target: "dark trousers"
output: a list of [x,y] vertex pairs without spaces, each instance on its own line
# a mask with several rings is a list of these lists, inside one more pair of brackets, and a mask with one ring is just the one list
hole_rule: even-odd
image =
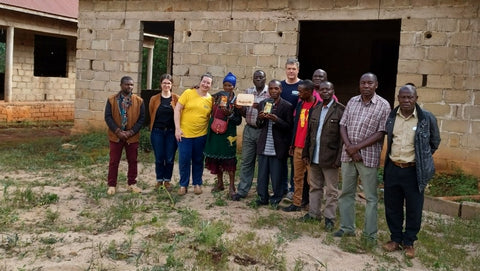
[[[384,198],[386,219],[391,235],[391,240],[401,244],[409,246],[413,245],[414,241],[418,239],[417,236],[421,226],[422,214],[424,199],[424,193],[419,191],[416,175],[416,167],[401,168],[389,162],[384,170],[385,177],[384,190]],[[405,228],[402,227],[405,218]],[[404,203],[405,205],[405,214],[404,211]]]
[[139,142],[129,144],[125,141],[114,142],[110,141],[110,155],[108,175],[107,179],[109,187],[115,187],[117,184],[118,170],[120,161],[122,154],[123,148],[125,148],[128,165],[127,180],[128,178],[128,185],[136,184],[137,170],[137,161]]
[[151,132],[151,144],[154,152],[155,160],[155,164],[156,180],[160,182],[163,181],[171,181],[173,171],[175,155],[177,148],[177,141],[176,141],[174,129],[160,129],[154,128]]
[[[274,156],[258,155],[258,168],[257,189],[257,193],[263,203],[278,204],[282,199],[284,189],[283,182],[283,178],[282,170],[286,159],[279,159]],[[271,180],[273,192],[273,195],[270,197],[268,190],[269,180]]]

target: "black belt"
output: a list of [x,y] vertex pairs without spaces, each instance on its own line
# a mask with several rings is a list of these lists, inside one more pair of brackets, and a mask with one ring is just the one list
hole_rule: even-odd
[[414,162],[403,163],[392,161],[393,164],[398,167],[402,168],[406,168],[415,166],[417,164]]
[[257,127],[249,124],[246,125],[254,129],[261,129]]
[[166,131],[170,130],[174,130],[174,128],[160,127],[162,128],[153,128],[153,130]]

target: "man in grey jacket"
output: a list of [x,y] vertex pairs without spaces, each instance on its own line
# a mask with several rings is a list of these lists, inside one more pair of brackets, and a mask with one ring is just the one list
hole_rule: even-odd
[[[389,252],[404,249],[406,257],[411,258],[415,257],[415,251],[413,245],[421,226],[422,214],[424,199],[424,190],[430,178],[434,175],[435,169],[432,155],[438,148],[441,140],[436,119],[431,113],[421,108],[417,103],[417,95],[416,88],[412,85],[406,85],[401,87],[397,96],[399,104],[389,115],[386,123],[387,137],[387,149],[384,170],[384,195],[386,219],[391,235],[391,240],[383,245],[383,249]],[[405,215],[403,208],[405,203]],[[405,219],[405,229],[403,226]]]
[[334,91],[334,85],[330,82],[326,81],[319,84],[319,94],[323,101],[316,106],[311,113],[308,125],[308,129],[302,155],[303,161],[309,166],[308,175],[308,181],[310,186],[309,193],[309,211],[301,220],[321,220],[322,215],[321,204],[325,188],[326,201],[323,215],[325,218],[325,228],[328,232],[333,230],[336,213],[338,198],[338,189],[340,160],[342,149],[342,142],[340,134],[340,121],[344,112],[345,106],[337,102],[333,99]]

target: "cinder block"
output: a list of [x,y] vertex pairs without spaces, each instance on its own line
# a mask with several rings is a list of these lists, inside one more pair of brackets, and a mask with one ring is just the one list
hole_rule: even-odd
[[450,47],[442,46],[431,46],[428,48],[427,59],[434,60],[452,60],[455,52],[455,49]]
[[428,78],[427,86],[433,88],[452,88],[453,86],[453,78],[452,76],[444,75],[429,75]]
[[472,32],[460,32],[462,33],[456,32],[458,33],[453,33],[451,37],[450,38],[450,45],[465,46],[471,46],[472,44]]
[[275,47],[273,44],[255,44],[253,47],[253,53],[257,55],[270,55],[270,56],[274,53]]
[[399,59],[408,60],[422,60],[425,58],[426,50],[425,48],[421,47],[420,47],[400,46],[399,57]]
[[240,31],[227,31],[222,33],[221,38],[222,42],[240,42]]
[[444,74],[446,69],[447,65],[446,61],[442,60],[435,60],[431,61],[425,60],[426,61],[421,61],[418,66],[418,72],[421,74]]
[[424,87],[417,89],[418,95],[419,96],[418,101],[424,103],[432,103],[440,101],[443,99],[443,89],[423,88]]
[[[257,21],[256,30],[261,31],[272,31],[276,30],[276,24],[273,20],[265,19],[266,20],[261,20]],[[252,1],[248,3],[255,2],[264,2],[262,1]]]
[[[444,93],[444,101],[451,104],[452,103],[458,103],[463,104],[469,102],[471,99],[470,94],[468,91],[464,90],[450,90],[446,89]],[[469,119],[468,116],[467,119]]]
[[451,115],[451,109],[449,105],[433,103],[423,103],[423,105],[425,108],[426,109],[434,114],[437,118],[440,117],[447,117]]
[[263,32],[262,35],[261,43],[266,44],[271,43],[276,44],[280,44],[284,42],[283,32],[281,37],[278,32]]
[[443,120],[442,123],[442,131],[460,133],[465,133],[468,131],[469,125],[469,121],[465,120]]
[[461,207],[461,218],[469,219],[473,219],[479,217],[480,217],[480,203],[473,202],[463,201]]
[[432,37],[428,38],[425,36],[423,36],[422,45],[431,45],[444,46],[447,44],[448,38],[445,32],[436,32],[432,31],[430,32],[431,36]]
[[431,26],[433,30],[441,32],[453,32],[457,30],[457,19],[449,18],[437,18],[430,21],[430,26]]
[[429,196],[425,196],[424,201],[424,210],[448,215],[453,217],[457,217],[459,216],[460,208],[460,203],[457,202],[444,200],[442,199]]

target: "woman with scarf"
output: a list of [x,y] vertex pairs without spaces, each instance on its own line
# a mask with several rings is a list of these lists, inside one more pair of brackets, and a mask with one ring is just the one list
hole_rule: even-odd
[[[236,127],[241,123],[242,119],[240,111],[234,107],[236,97],[234,91],[236,83],[236,76],[229,71],[223,81],[223,90],[213,95],[214,100],[214,104],[209,123],[209,128],[207,136],[207,140],[204,152],[206,168],[213,174],[217,174],[217,180],[212,192],[224,191],[223,173],[228,171],[229,179],[229,198],[235,194],[235,175],[237,159],[236,158],[236,146],[237,136]],[[225,132],[219,132],[219,130],[210,127],[216,118],[227,122],[227,128]]]

